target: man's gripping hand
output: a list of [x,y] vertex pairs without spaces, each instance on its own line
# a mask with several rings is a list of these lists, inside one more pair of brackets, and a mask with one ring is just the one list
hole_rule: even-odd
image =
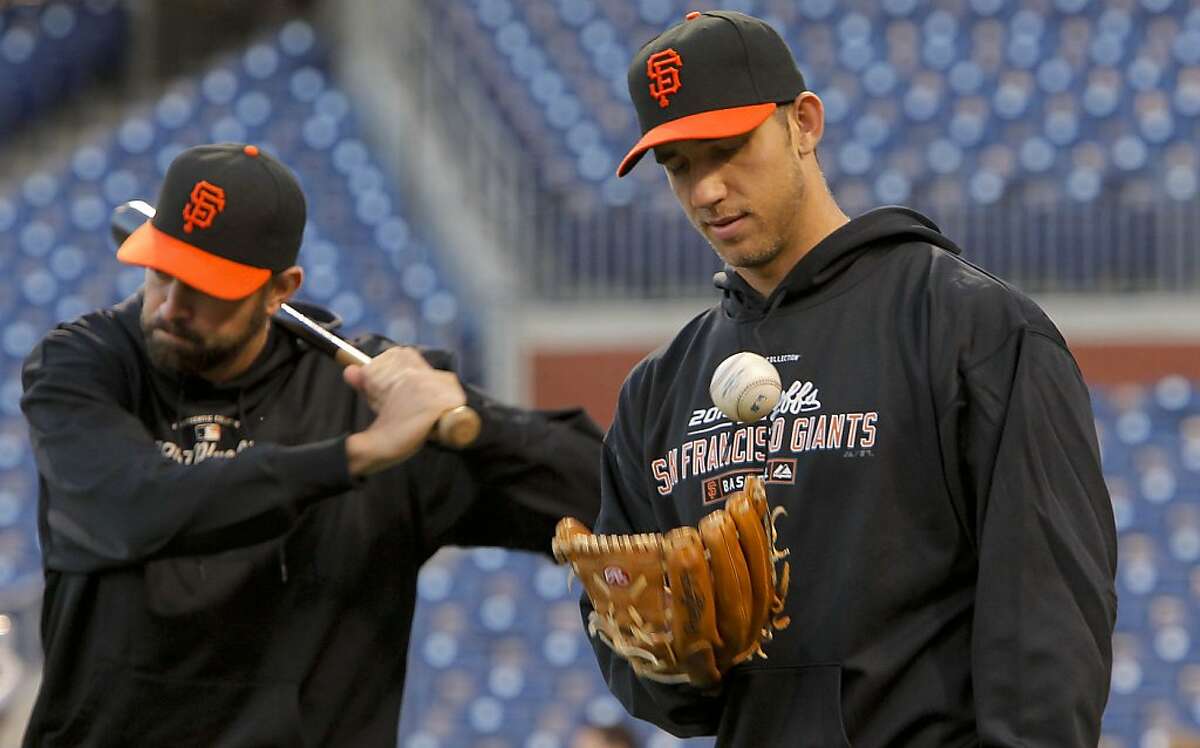
[[726,505],[700,520],[699,528],[679,527],[664,534],[594,535],[573,517],[560,520],[552,545],[555,558],[569,565],[581,581],[594,609],[589,617],[588,630],[630,663],[637,676],[662,682],[685,683],[704,688],[717,684],[728,669],[756,654],[766,657],[761,646],[789,622],[782,614],[790,570],[785,561],[777,578],[775,565],[788,554],[775,548],[774,520],[784,509],[769,510],[761,478],[748,476],[744,490],[730,497]]
[[433,369],[414,348],[389,348],[365,365],[349,365],[344,371],[344,379],[349,385],[363,394],[376,417],[367,429],[351,435],[346,442],[351,475],[358,477],[382,470],[408,458],[423,446],[441,415],[454,408],[466,404],[466,394],[455,373]]

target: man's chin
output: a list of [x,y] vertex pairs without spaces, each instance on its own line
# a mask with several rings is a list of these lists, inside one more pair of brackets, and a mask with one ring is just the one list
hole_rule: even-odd
[[179,345],[150,339],[147,343],[147,353],[153,366],[158,369],[172,374],[191,375],[201,375],[221,362],[221,356],[214,356],[210,351],[186,351]]
[[741,245],[745,243],[721,244],[710,242],[717,254],[725,263],[734,268],[754,269],[766,266],[773,262],[780,254],[778,249],[773,248],[759,249],[755,250]]
[[184,374],[194,373],[177,350],[172,346],[155,343],[147,343],[147,353],[151,363],[157,369],[171,373]]
[[156,328],[149,333],[149,343],[163,346],[171,346],[177,348],[194,348],[199,344],[188,338],[185,338],[161,328]]

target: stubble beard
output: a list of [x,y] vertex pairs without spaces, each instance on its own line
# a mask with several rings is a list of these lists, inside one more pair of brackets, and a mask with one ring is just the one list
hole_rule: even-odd
[[714,243],[710,241],[710,245],[721,259],[732,267],[739,268],[748,268],[752,269],[764,267],[774,261],[783,251],[783,240],[778,237],[771,237],[766,241],[765,245],[760,248],[741,253],[734,251],[724,252]]
[[775,261],[783,252],[787,243],[782,232],[777,229],[766,233],[763,237],[757,240],[753,237],[748,237],[749,241],[743,240],[743,243],[755,242],[756,246],[752,248],[743,248],[736,245],[723,247],[705,235],[705,238],[716,255],[726,264],[733,268],[755,269],[764,267]]
[[[759,269],[773,262],[784,253],[794,229],[795,215],[794,211],[782,225],[766,226],[765,235],[756,249],[740,250],[732,247],[723,251],[714,241],[705,237],[716,254],[727,264],[735,268]],[[779,210],[798,210],[805,195],[803,176],[798,162],[793,159],[791,163],[790,184],[792,193],[777,206]],[[763,220],[766,216],[758,215],[759,220]]]

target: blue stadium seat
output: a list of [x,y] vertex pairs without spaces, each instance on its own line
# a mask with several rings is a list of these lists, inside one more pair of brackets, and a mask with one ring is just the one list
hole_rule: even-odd
[[11,133],[57,104],[118,69],[128,45],[128,13],[124,4],[110,0],[90,0],[86,2],[57,2],[22,4],[5,4],[0,10],[0,138]]

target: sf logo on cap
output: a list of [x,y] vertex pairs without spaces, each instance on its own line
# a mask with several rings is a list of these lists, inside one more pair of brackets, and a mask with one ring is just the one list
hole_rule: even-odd
[[191,192],[190,201],[183,209],[183,216],[185,220],[184,230],[187,234],[192,232],[194,227],[209,228],[218,213],[222,211],[225,206],[225,194],[223,189],[204,180],[196,183]]
[[678,53],[673,49],[669,48],[650,55],[647,61],[647,75],[651,81],[649,88],[651,96],[659,101],[660,107],[665,108],[669,105],[668,97],[681,89],[680,71],[682,61]]

